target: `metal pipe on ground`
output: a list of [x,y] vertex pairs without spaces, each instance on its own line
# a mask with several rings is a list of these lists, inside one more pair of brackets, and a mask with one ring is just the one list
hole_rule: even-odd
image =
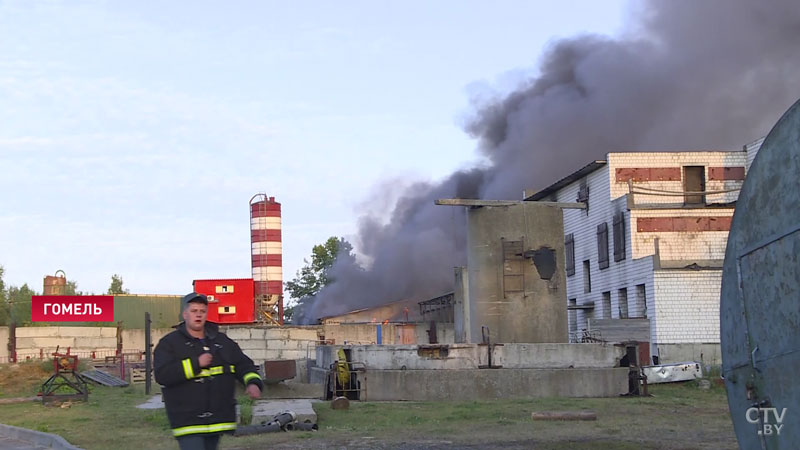
[[238,426],[235,431],[234,434],[235,437],[245,436],[259,434],[271,432],[276,432],[283,431],[282,427],[276,423],[271,423],[267,424],[252,425],[242,426]]
[[285,428],[286,431],[318,431],[318,425],[313,423],[303,423],[297,422],[295,423],[287,424]]

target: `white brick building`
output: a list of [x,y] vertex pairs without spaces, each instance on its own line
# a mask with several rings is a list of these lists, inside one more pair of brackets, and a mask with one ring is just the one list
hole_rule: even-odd
[[[735,202],[756,147],[741,151],[664,152],[660,153],[609,153],[605,161],[595,161],[541,191],[525,197],[528,201],[587,202],[587,210],[564,209],[569,327],[572,340],[590,328],[592,319],[645,317],[649,319],[650,351],[661,363],[694,360],[719,365],[719,302],[722,263]],[[684,194],[701,191],[705,194]]]

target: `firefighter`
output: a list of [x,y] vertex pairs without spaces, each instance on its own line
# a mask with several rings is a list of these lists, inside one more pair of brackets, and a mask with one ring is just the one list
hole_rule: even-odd
[[243,353],[238,344],[219,331],[217,325],[207,321],[208,298],[204,295],[192,292],[183,298],[182,322],[176,326],[176,330],[163,337],[155,348],[154,357],[155,381],[161,385],[163,398],[172,432],[178,441],[181,450],[211,450],[217,448],[222,434],[236,429],[235,393],[236,379],[245,385],[247,394],[254,399],[260,398],[263,383],[252,360]]

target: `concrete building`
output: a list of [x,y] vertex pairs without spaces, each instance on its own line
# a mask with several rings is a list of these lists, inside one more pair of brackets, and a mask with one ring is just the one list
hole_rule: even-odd
[[[748,167],[757,148],[757,142],[739,151],[609,153],[605,160],[594,161],[541,191],[525,195],[526,201],[586,202],[586,210],[569,209],[563,210],[566,265],[568,320],[571,343],[602,338],[601,323],[624,327],[628,318],[648,318],[650,353],[662,363],[693,360],[719,365],[719,302],[722,264],[734,207]],[[641,320],[629,322],[640,328]]]
[[371,307],[354,310],[331,316],[320,317],[319,322],[323,324],[362,323],[397,323],[416,322],[422,319],[419,307],[417,302],[412,300],[401,300]]

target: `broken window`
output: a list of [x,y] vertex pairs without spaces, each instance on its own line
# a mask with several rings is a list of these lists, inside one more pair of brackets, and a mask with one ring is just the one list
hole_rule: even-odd
[[590,265],[590,261],[586,259],[583,263],[583,267],[584,289],[584,293],[591,293],[591,286]]
[[618,212],[620,213],[615,214],[613,221],[614,261],[617,262],[625,259],[626,251],[625,217],[623,211]]
[[569,331],[573,337],[577,330],[577,312],[575,309],[577,305],[577,300],[574,298],[568,300],[568,313]]
[[597,226],[597,238],[598,260],[598,264],[600,269],[604,269],[609,267],[608,240],[608,236],[607,223],[603,222]]
[[[705,166],[684,166],[684,192],[694,192],[696,193],[705,191]],[[699,194],[684,194],[684,204],[705,204],[705,195],[701,193]]]
[[584,210],[588,216],[589,204],[589,187],[585,178],[580,181],[579,189],[576,201],[580,203],[585,203],[586,207]]
[[641,284],[636,286],[636,300],[637,312],[642,317],[647,318],[647,310],[646,301],[647,303],[646,294],[646,288],[645,284]]
[[618,300],[619,318],[628,318],[628,303],[627,288],[623,288],[618,290]]
[[574,242],[574,235],[571,233],[565,236],[565,248],[566,270],[567,276],[571,276],[575,274],[575,265]]

